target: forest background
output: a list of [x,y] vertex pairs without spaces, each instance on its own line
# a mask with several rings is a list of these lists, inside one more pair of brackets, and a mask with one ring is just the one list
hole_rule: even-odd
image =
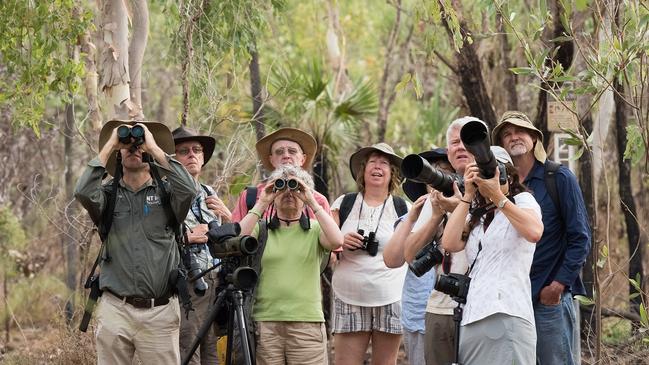
[[203,175],[231,208],[240,190],[260,178],[253,145],[263,135],[281,126],[301,127],[315,136],[319,145],[314,171],[317,189],[332,200],[354,187],[348,171],[348,156],[359,147],[386,140],[402,156],[445,144],[444,132],[451,119],[473,114],[493,127],[504,110],[523,110],[544,133],[547,151],[571,167],[579,178],[593,228],[593,249],[583,273],[590,292],[582,299],[582,349],[585,364],[647,363],[649,322],[646,307],[647,228],[649,223],[648,168],[649,118],[647,80],[649,73],[649,9],[646,1],[582,0],[461,1],[457,0],[182,0],[86,0],[5,0],[0,2],[0,273],[2,280],[0,360],[8,364],[83,364],[95,362],[92,334],[80,334],[76,328],[85,300],[83,282],[99,246],[93,227],[70,193],[86,162],[96,155],[98,132],[106,121],[117,118],[162,121],[171,129],[184,124],[217,138],[216,153]]

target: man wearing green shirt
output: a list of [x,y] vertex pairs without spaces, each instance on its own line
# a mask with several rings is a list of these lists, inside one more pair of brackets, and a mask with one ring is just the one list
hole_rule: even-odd
[[[102,186],[102,180],[106,172],[114,176],[117,168],[116,156],[120,155],[123,174],[117,188],[111,227],[104,240],[99,285],[103,292],[96,314],[97,326],[95,330],[98,364],[131,364],[136,354],[143,364],[176,364],[180,363],[179,341],[180,310],[178,300],[173,294],[169,278],[179,263],[179,253],[174,235],[173,222],[183,222],[198,190],[194,181],[182,165],[168,155],[174,154],[174,143],[169,129],[161,123],[110,121],[102,129],[99,140],[99,155],[89,162],[75,189],[75,197],[88,212],[94,223],[99,226],[108,203],[112,181]],[[129,144],[118,137],[117,129],[122,126],[132,129],[136,125],[144,130],[143,141],[128,136]],[[155,161],[152,165],[164,178],[163,188],[153,179],[150,164],[144,161],[147,154]],[[163,204],[164,188],[168,191],[168,207]]]

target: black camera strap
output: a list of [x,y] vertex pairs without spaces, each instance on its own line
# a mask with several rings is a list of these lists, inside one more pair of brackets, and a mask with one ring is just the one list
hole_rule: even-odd
[[470,272],[472,271],[475,264],[480,253],[482,249],[482,246],[481,241],[479,241],[478,246],[478,251],[476,254],[476,256],[464,275],[467,276],[469,276]]
[[[378,230],[385,207],[387,201],[390,196],[391,195],[388,195],[383,202],[379,217],[378,218],[376,226],[374,230],[374,236]],[[360,226],[361,216],[364,204],[364,197],[361,193],[361,205],[359,211],[359,218],[357,224],[356,231],[358,231]]]

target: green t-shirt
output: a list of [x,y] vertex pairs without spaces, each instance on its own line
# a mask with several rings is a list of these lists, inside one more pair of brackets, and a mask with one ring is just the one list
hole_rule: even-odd
[[[311,229],[305,231],[297,224],[268,231],[268,236],[264,252],[261,261],[261,271],[253,311],[253,317],[255,321],[281,321],[324,322],[321,300],[320,275],[320,261],[328,253],[319,243],[320,226],[316,220],[311,220]],[[257,226],[254,233],[257,234],[259,228]]]

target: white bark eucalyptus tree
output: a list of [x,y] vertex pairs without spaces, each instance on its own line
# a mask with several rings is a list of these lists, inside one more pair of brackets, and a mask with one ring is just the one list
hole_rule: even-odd
[[109,118],[144,120],[141,92],[141,73],[144,53],[147,43],[149,20],[148,6],[146,0],[101,0],[101,36],[102,46],[100,52],[100,83],[99,87],[106,95],[113,109]]

